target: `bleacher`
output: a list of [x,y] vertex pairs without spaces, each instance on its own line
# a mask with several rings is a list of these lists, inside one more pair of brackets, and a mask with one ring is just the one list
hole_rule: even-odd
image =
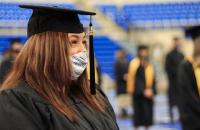
[[200,2],[173,2],[169,3],[151,3],[143,4],[145,3],[139,4],[131,4],[125,5],[121,8],[118,9],[116,5],[98,5],[97,7],[104,13],[109,17],[110,17],[114,20],[121,26],[125,29],[127,29],[129,25],[130,26],[139,26],[143,27],[148,26],[147,23],[151,27],[181,27],[191,25],[195,25],[200,23]]
[[[106,5],[107,4],[100,5],[96,5],[96,7],[100,10],[107,16],[113,20],[119,25],[123,28],[126,29],[130,26],[142,26],[144,27],[149,25],[151,27],[181,27],[191,25],[195,25],[200,23],[200,2],[172,2],[170,3],[163,3],[129,4],[125,4],[122,8],[118,8],[117,5],[112,4]],[[31,10],[26,10],[18,8],[18,3],[1,3],[0,1],[0,23],[10,21],[27,21],[31,13]],[[44,4],[45,5],[60,6],[64,7],[73,8],[77,8],[73,3],[53,4]],[[81,16],[81,20],[84,24],[88,22],[90,17],[86,16]],[[95,23],[98,27],[98,22],[95,21]],[[5,26],[5,24],[2,25]]]
[[[28,19],[30,16],[32,12],[31,10],[22,9],[18,7],[19,3],[0,3],[0,20],[8,20],[6,21],[13,20],[28,20]],[[71,8],[75,8],[73,4],[44,4],[47,5],[54,5]]]
[[[18,7],[19,4],[22,4],[20,3],[10,3],[0,2],[0,28],[6,28],[4,27],[10,28],[8,27],[13,27],[17,28],[26,27],[27,23],[28,20],[32,12],[32,10],[24,9]],[[75,5],[71,3],[55,4],[51,4],[43,3],[42,5],[56,6],[70,8],[74,9],[78,9]],[[81,16],[80,14],[80,19],[81,21],[85,26],[89,24],[89,16]],[[93,23],[95,24],[95,28],[100,28],[100,25],[94,19]],[[20,24],[17,24],[18,23]]]
[[95,45],[94,43],[95,54],[98,62],[99,62],[101,69],[102,72],[108,74],[112,78],[114,78],[114,74],[113,67],[115,60],[115,55],[116,49],[117,51],[120,47],[117,43],[106,36],[96,36],[94,39],[94,41]]

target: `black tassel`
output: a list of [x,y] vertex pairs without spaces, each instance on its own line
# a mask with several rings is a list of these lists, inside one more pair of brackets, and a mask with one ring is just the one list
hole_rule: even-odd
[[89,31],[89,50],[90,64],[90,91],[92,95],[95,95],[96,94],[95,81],[95,69],[94,54],[94,49],[93,40],[93,36],[92,21],[92,16],[90,16],[90,21],[89,28],[90,26]]

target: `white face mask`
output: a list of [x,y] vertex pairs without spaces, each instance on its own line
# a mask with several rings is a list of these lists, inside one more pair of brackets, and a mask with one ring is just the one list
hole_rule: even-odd
[[79,76],[83,73],[87,66],[88,60],[88,52],[86,51],[82,51],[82,52],[75,54],[71,56],[72,68],[73,69],[72,73],[73,71],[72,76],[72,80],[77,80]]

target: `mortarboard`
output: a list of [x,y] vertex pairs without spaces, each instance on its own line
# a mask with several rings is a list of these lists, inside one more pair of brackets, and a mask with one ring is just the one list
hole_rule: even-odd
[[33,12],[28,22],[28,26],[27,33],[28,38],[35,34],[42,33],[42,32],[51,31],[69,33],[80,33],[84,32],[83,24],[81,23],[79,18],[78,15],[90,15],[90,20],[89,27],[90,25],[89,38],[89,45],[90,67],[90,82],[91,94],[95,94],[96,93],[95,88],[95,73],[94,68],[95,70],[94,61],[94,56],[93,39],[92,20],[92,15],[96,15],[96,13],[87,11],[77,10],[65,8],[57,7],[56,6],[52,7],[47,6],[31,5],[19,5],[19,7],[33,10]]
[[199,36],[200,36],[200,26],[191,26],[193,27],[189,27],[185,29],[185,33],[186,37],[190,37],[194,40],[195,39]]
[[138,48],[138,52],[139,50],[148,49],[148,46],[146,45],[139,45]]

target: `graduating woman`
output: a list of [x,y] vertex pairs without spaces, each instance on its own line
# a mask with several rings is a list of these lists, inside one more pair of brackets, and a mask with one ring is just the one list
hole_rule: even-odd
[[[2,86],[0,97],[0,129],[3,130],[117,130],[118,128],[113,110],[106,97],[100,89],[96,88],[96,95],[91,95],[86,70],[88,55],[86,48],[86,40],[82,25],[77,14],[88,15],[93,15],[96,13],[55,7],[24,5],[20,5],[23,8],[33,9],[33,13],[28,22],[28,40],[18,56],[9,75]],[[94,88],[91,93],[95,94]],[[93,85],[94,81],[89,84]]]
[[184,61],[183,62],[180,66],[178,77],[179,93],[180,102],[179,105],[181,121],[183,129],[184,130],[200,130],[200,82],[200,26],[195,26],[197,27],[193,27],[186,30],[186,35],[192,37],[194,45],[193,55],[192,58],[189,58]]
[[147,130],[149,126],[151,126],[153,123],[153,97],[155,93],[155,80],[153,67],[152,65],[149,61],[148,51],[148,47],[144,45],[142,45],[138,47],[138,57],[134,58],[130,63],[128,71],[127,90],[128,93],[132,94],[133,99],[134,115],[134,125],[136,130],[139,126],[145,126]]

